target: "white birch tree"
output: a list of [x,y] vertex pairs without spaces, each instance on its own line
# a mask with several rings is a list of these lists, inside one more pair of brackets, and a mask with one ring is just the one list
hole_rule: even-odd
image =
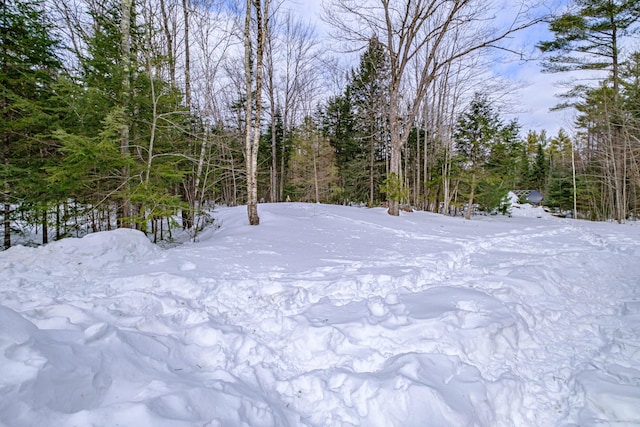
[[[244,35],[244,60],[245,82],[245,159],[247,178],[247,204],[248,216],[250,225],[259,225],[259,220],[257,205],[257,180],[258,166],[257,162],[260,134],[264,59],[266,40],[269,24],[269,6],[272,0],[247,0],[246,5]],[[256,40],[254,52],[252,40],[252,18],[255,19]]]

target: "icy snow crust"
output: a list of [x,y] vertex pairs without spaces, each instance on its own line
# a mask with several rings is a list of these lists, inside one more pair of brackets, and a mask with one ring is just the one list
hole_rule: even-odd
[[419,212],[390,217],[385,210],[285,203],[260,205],[261,226],[249,227],[245,207],[217,209],[219,230],[203,233],[201,242],[161,251],[136,231],[120,230],[60,241],[41,248],[16,247],[0,254],[0,425],[13,426],[445,426],[545,426],[640,425],[640,227],[556,219],[526,206],[514,209],[513,217],[482,217],[468,221]]

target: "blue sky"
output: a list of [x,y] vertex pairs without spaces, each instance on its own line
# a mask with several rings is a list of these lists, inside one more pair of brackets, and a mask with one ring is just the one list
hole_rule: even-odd
[[[521,124],[523,136],[529,130],[546,130],[548,136],[555,136],[559,129],[563,128],[571,133],[574,116],[573,110],[556,111],[550,112],[551,108],[558,104],[559,100],[556,95],[567,91],[561,84],[571,78],[567,75],[542,73],[540,61],[536,59],[521,61],[516,58],[512,60],[496,62],[492,71],[497,75],[511,81],[519,88],[511,94],[513,108],[503,114],[508,121],[516,117]],[[319,19],[322,9],[322,0],[286,0],[283,7],[290,9],[316,26],[316,30],[320,37],[328,31],[326,24]],[[541,24],[522,32],[513,42],[514,47],[523,47],[535,57],[539,55],[534,46],[539,42],[550,38],[546,24]],[[558,0],[558,3],[566,3],[566,0]]]

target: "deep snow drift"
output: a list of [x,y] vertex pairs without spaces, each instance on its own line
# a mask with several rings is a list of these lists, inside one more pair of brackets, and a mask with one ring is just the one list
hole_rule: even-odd
[[0,425],[15,426],[497,426],[640,425],[640,225],[591,223],[549,217],[539,209],[515,208],[513,217],[478,217],[470,221],[419,212],[390,217],[384,210],[308,204],[260,204],[261,226],[249,227],[245,207],[217,209],[219,230],[203,232],[200,242],[165,250],[153,246],[138,231],[120,230],[60,241],[41,248],[16,247],[0,254]]

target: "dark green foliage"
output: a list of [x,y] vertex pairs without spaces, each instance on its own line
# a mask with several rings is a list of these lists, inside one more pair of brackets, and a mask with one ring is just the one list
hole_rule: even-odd
[[636,125],[629,122],[630,113],[625,95],[624,69],[625,55],[624,45],[637,33],[637,24],[640,19],[640,3],[636,0],[575,0],[575,9],[550,21],[550,29],[554,36],[553,40],[541,42],[538,46],[547,55],[544,67],[547,72],[563,72],[577,70],[593,71],[598,70],[607,73],[593,86],[577,85],[565,95],[569,100],[560,107],[575,106],[579,113],[577,123],[588,141],[589,163],[584,169],[589,170],[590,178],[588,197],[595,197],[591,202],[591,212],[608,212],[605,216],[621,221],[628,217],[630,205],[635,203],[630,198],[629,184],[637,181],[631,175],[638,175],[637,163],[634,152],[630,141],[637,139]]
[[32,1],[18,0],[4,0],[0,9],[0,101],[2,105],[2,111],[0,119],[0,135],[2,147],[2,188],[4,208],[4,245],[6,249],[11,245],[10,236],[10,224],[13,219],[12,206],[23,204],[39,207],[47,198],[46,188],[43,184],[42,167],[49,161],[50,149],[47,136],[55,119],[49,107],[53,97],[52,85],[58,74],[60,64],[55,52],[57,43],[50,35],[50,28],[40,4]]
[[637,125],[638,121],[640,121],[640,51],[631,54],[626,62],[622,66],[622,70],[621,74],[622,78],[621,82],[623,101],[623,108],[628,114],[632,122]]
[[571,171],[563,167],[558,167],[552,171],[548,179],[548,184],[545,193],[545,205],[552,207],[556,207],[564,211],[571,210],[573,209],[573,187]]
[[487,169],[491,175],[498,177],[505,185],[512,189],[516,187],[520,170],[521,154],[523,148],[523,144],[518,137],[520,126],[518,122],[514,120],[502,126],[494,142],[491,146],[489,155],[487,161]]
[[540,142],[537,146],[537,148],[531,174],[533,189],[543,192],[544,188],[545,188],[548,171],[548,165],[543,145]]
[[498,113],[493,110],[486,96],[477,93],[466,111],[459,117],[454,134],[457,152],[474,167],[484,162],[489,154],[489,149],[492,143],[496,139],[500,132],[502,125],[500,121]]
[[[111,213],[123,199],[132,202],[130,217],[125,221],[145,230],[148,220],[163,215],[172,215],[185,206],[175,195],[188,171],[193,168],[191,159],[185,160],[193,147],[185,144],[185,132],[196,133],[198,121],[185,114],[180,92],[158,77],[155,67],[161,67],[166,59],[141,46],[146,42],[134,10],[131,17],[132,55],[128,61],[123,61],[120,1],[90,3],[87,13],[91,21],[84,29],[76,28],[77,36],[86,49],[81,49],[83,56],[75,59],[73,72],[63,71],[56,55],[57,43],[49,36],[55,31],[35,1],[4,1],[0,12],[2,42],[0,78],[3,110],[0,126],[3,148],[3,166],[2,171],[6,229],[12,219],[12,209],[20,208],[21,218],[44,218],[42,210],[69,211],[58,207],[72,205],[78,222],[81,216],[91,217],[94,231],[113,227]],[[65,221],[56,218],[56,234],[65,235]]]
[[577,11],[573,13],[566,13],[550,21],[549,28],[554,35],[554,39],[550,41],[542,41],[538,46],[543,52],[552,54],[544,63],[545,70],[551,72],[562,72],[574,70],[597,70],[606,69],[610,70],[619,54],[619,40],[633,31],[633,26],[640,17],[640,3],[636,0],[576,0]]
[[[186,143],[185,132],[196,133],[199,127],[198,122],[186,114],[182,103],[182,94],[168,83],[156,77],[155,67],[160,67],[166,59],[148,52],[143,56],[139,53],[144,42],[142,30],[136,23],[134,9],[131,20],[132,56],[127,64],[123,64],[120,2],[111,1],[104,3],[95,3],[89,13],[94,31],[85,41],[87,45],[86,57],[80,58],[80,76],[63,84],[64,101],[68,110],[76,114],[57,135],[61,144],[60,151],[63,157],[59,165],[51,168],[51,180],[64,187],[70,186],[67,196],[89,209],[96,209],[102,204],[118,204],[127,199],[133,206],[130,216],[118,220],[145,230],[148,218],[176,212],[186,206],[175,196],[182,187],[182,180],[192,168],[192,161],[184,158],[194,149]],[[122,130],[126,128],[127,140],[123,147]]]
[[504,124],[499,115],[492,107],[487,97],[481,94],[476,94],[469,106],[468,110],[459,117],[454,133],[457,160],[460,166],[459,176],[462,184],[461,193],[474,204],[478,204],[482,210],[490,210],[497,209],[505,195],[514,188],[518,180],[517,176],[519,169],[518,163],[522,156],[523,144],[518,140],[519,126],[516,121]]
[[325,136],[329,138],[335,150],[337,159],[340,165],[344,165],[355,158],[359,151],[359,146],[357,140],[355,126],[354,107],[351,98],[351,91],[348,87],[344,95],[335,97],[330,99],[323,113],[323,132]]
[[379,190],[386,195],[387,199],[392,200],[390,199],[397,200],[402,203],[407,201],[409,196],[409,189],[405,185],[403,181],[395,173],[390,173],[384,181]]
[[[269,125],[266,129],[266,132],[261,136],[258,154],[258,197],[266,200],[270,200],[269,190],[272,184],[269,179],[271,170],[273,163],[272,141],[274,136],[273,132],[275,131],[276,151],[275,149],[277,172],[281,174],[279,167],[283,163],[287,164],[291,156],[292,140],[292,136],[289,132],[285,132],[283,120],[281,112],[278,110],[275,115],[274,126]],[[284,177],[279,177],[278,182]]]
[[93,137],[77,134],[72,134],[62,129],[55,131],[54,136],[59,142],[60,162],[47,168],[49,174],[48,181],[64,195],[83,204],[97,204],[102,200],[108,199],[113,191],[117,191],[120,181],[120,170],[126,166],[132,166],[132,160],[122,155],[118,144],[122,121],[122,112],[117,110],[106,117],[101,130]]
[[359,67],[350,74],[348,84],[343,94],[331,99],[322,113],[323,132],[328,138],[334,148],[345,200],[361,202],[366,201],[371,204],[380,197],[379,187],[384,173],[387,137],[388,133],[385,114],[388,95],[388,60],[378,39],[372,38],[360,59]]

